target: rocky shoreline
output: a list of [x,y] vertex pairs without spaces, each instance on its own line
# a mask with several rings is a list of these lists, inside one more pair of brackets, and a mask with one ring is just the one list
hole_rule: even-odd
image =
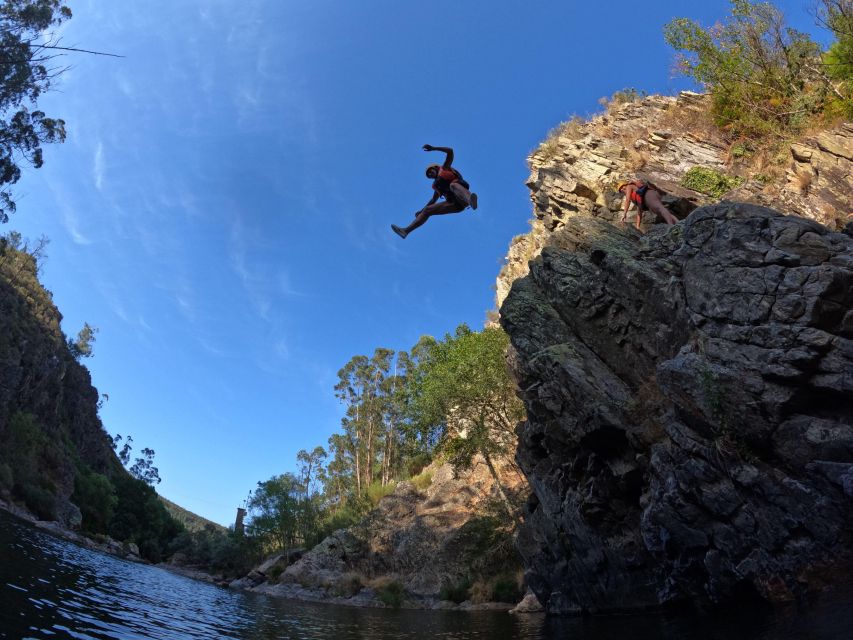
[[145,559],[141,557],[137,545],[133,543],[122,543],[106,536],[99,536],[95,539],[88,537],[66,527],[56,521],[46,521],[40,520],[27,510],[13,503],[0,498],[0,509],[19,519],[26,521],[33,526],[54,536],[88,549],[98,551],[123,559],[138,563],[149,564]]
[[[233,581],[219,577],[197,568],[164,562],[152,566],[194,580],[225,588],[263,594],[273,597],[309,602],[364,608],[392,608],[380,600],[377,590],[366,587],[353,596],[335,596],[320,588],[309,588],[296,584],[271,584],[266,581],[266,576],[256,570],[251,573],[255,578],[244,577]],[[42,521],[25,509],[11,502],[0,499],[0,509],[48,534],[84,548],[104,553],[122,559],[141,564],[151,564],[139,555],[138,549],[134,543],[122,543],[104,536],[102,540],[95,540],[72,530],[54,521]],[[419,610],[492,611],[507,611],[511,613],[533,613],[543,611],[537,601],[531,602],[531,593],[521,603],[491,602],[480,603],[464,602],[460,604],[435,598],[411,596],[405,597],[397,608]]]

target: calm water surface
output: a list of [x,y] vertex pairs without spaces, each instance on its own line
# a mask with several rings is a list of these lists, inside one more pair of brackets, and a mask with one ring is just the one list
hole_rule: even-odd
[[446,640],[538,638],[562,638],[592,640],[679,640],[685,638],[730,640],[741,638],[755,640],[832,640],[853,638],[853,595],[836,593],[805,609],[770,613],[750,609],[709,616],[635,616],[583,619],[554,619],[539,615],[518,617],[492,612],[389,611],[309,604],[232,591],[177,576],[151,566],[139,565],[71,545],[0,512],[0,639],[38,638],[123,639],[154,638],[317,639],[442,639]]

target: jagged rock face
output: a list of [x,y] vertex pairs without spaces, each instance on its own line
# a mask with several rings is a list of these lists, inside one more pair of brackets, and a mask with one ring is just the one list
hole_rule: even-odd
[[[527,264],[549,241],[551,235],[577,216],[592,216],[615,222],[621,215],[622,198],[613,190],[617,181],[637,177],[650,180],[668,193],[662,200],[677,217],[685,218],[695,207],[713,203],[713,198],[680,186],[680,181],[692,167],[706,167],[729,175],[744,174],[748,181],[723,196],[728,200],[759,204],[818,221],[835,229],[843,226],[853,208],[853,195],[848,187],[853,181],[853,125],[847,124],[792,143],[785,157],[788,168],[785,178],[765,183],[753,178],[754,171],[739,167],[731,144],[720,130],[708,124],[706,113],[709,108],[707,96],[684,91],[677,97],[651,96],[638,102],[618,106],[584,124],[566,128],[541,145],[527,158],[532,172],[527,182],[534,207],[530,233],[514,238],[496,285],[496,302],[499,309],[514,280],[527,274]],[[655,217],[646,211],[642,222],[651,224]]]
[[515,281],[501,309],[501,323],[512,339],[511,363],[529,419],[519,427],[518,461],[534,490],[517,544],[526,565],[528,583],[551,612],[610,611],[660,606],[683,600],[721,602],[746,592],[781,601],[818,586],[851,557],[853,513],[853,238],[810,221],[751,205],[724,203],[695,210],[685,222],[673,227],[658,226],[643,238],[593,217],[574,217],[553,234],[526,276]]

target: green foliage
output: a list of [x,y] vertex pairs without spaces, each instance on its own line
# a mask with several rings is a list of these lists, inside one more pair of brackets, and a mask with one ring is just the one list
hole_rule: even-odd
[[40,471],[40,455],[45,443],[44,435],[34,416],[28,413],[16,412],[11,418],[4,433],[0,433],[0,453],[5,459],[10,468],[16,493],[21,494],[21,484],[37,485],[42,475]]
[[382,498],[393,493],[396,487],[396,483],[391,483],[384,485],[379,482],[374,482],[367,488],[367,497],[372,506],[376,506]]
[[487,328],[480,332],[474,332],[464,325],[460,325],[453,336],[447,335],[444,341],[435,344],[418,373],[413,390],[412,409],[417,421],[424,425],[441,425],[441,450],[456,468],[467,468],[477,453],[489,458],[495,455],[508,455],[515,444],[514,427],[523,416],[523,408],[507,372],[504,358],[508,343],[507,335],[499,328]]
[[832,32],[836,39],[825,54],[823,60],[828,76],[834,83],[830,107],[832,114],[847,117],[853,116],[853,47],[853,0],[821,0],[818,4],[818,18]]
[[[496,428],[505,433],[513,433],[515,425],[523,417],[523,408],[516,395],[505,365],[504,356],[509,343],[506,335],[500,328],[487,328],[480,332],[474,332],[464,325],[459,325],[454,336],[446,335],[444,341],[435,343],[419,371],[413,386],[412,409],[417,421],[426,429],[433,425],[440,425],[443,439],[447,441],[467,440],[467,443],[457,443],[453,449],[455,463],[466,466],[474,453],[488,451],[503,453],[507,451],[505,444],[499,439],[490,437],[489,428]],[[448,422],[453,422],[456,430],[467,429],[468,433],[465,437],[447,430]]]
[[321,541],[326,537],[336,531],[342,529],[347,528],[357,523],[365,514],[368,509],[366,501],[350,500],[345,505],[334,510],[328,510],[320,514],[315,528],[306,540],[306,546],[311,547]]
[[432,456],[426,452],[417,453],[408,458],[405,467],[406,473],[408,477],[412,477],[421,473],[424,468],[432,462]]
[[469,578],[464,578],[457,582],[445,582],[441,587],[439,593],[439,599],[449,601],[460,604],[468,599],[469,591],[472,585]]
[[23,483],[16,486],[20,496],[24,501],[28,509],[42,520],[54,520],[56,513],[56,501],[54,493],[49,488],[29,483]]
[[83,327],[78,333],[77,337],[73,340],[69,338],[67,342],[69,351],[74,358],[79,361],[82,358],[88,358],[93,356],[93,345],[96,339],[96,335],[99,330],[86,322]]
[[308,485],[305,484],[306,476],[298,477],[291,473],[286,473],[258,483],[248,502],[251,534],[259,539],[268,551],[292,548],[314,539],[320,514],[318,493],[309,493]]
[[603,97],[599,99],[599,104],[606,108],[613,106],[618,106],[624,104],[637,102],[645,98],[648,94],[644,91],[638,91],[636,88],[630,87],[614,92],[609,98]]
[[133,477],[144,482],[150,486],[160,483],[159,470],[153,463],[154,462],[155,450],[148,448],[141,449],[141,456],[136,459],[129,471]]
[[169,542],[167,549],[169,554],[182,554],[187,564],[233,577],[245,575],[261,560],[262,552],[259,540],[250,536],[245,536],[213,526],[208,526],[196,531],[182,531]]
[[75,481],[75,490],[71,499],[80,509],[83,517],[82,528],[86,531],[94,533],[106,533],[113,516],[118,499],[116,495],[114,486],[106,476],[83,469],[78,472]]
[[685,187],[708,195],[717,198],[719,198],[732,189],[743,183],[743,178],[736,176],[728,176],[710,168],[700,167],[692,167],[681,179],[680,184]]
[[760,137],[771,135],[781,136],[801,130],[811,118],[824,112],[833,89],[821,64],[820,47],[807,35],[786,26],[782,12],[770,3],[745,0],[731,0],[732,11],[728,21],[706,28],[687,18],[677,18],[665,26],[664,33],[666,41],[679,52],[678,64],[679,70],[705,86],[712,96],[712,111],[717,123],[731,130],[733,134]]
[[472,518],[464,525],[461,532],[470,542],[469,546],[473,549],[476,556],[483,556],[494,550],[511,542],[511,532],[495,512],[491,514],[486,513]]
[[115,489],[117,500],[114,514],[109,526],[109,535],[117,540],[134,542],[139,546],[142,556],[154,562],[159,562],[168,548],[170,541],[182,531],[181,525],[171,517],[153,489],[143,481],[133,478],[121,472],[112,479]]
[[8,214],[16,209],[9,187],[17,182],[21,177],[20,161],[38,168],[43,164],[42,143],[64,142],[65,137],[65,124],[63,120],[48,117],[35,107],[40,94],[48,90],[62,69],[55,63],[59,53],[56,36],[49,30],[71,17],[71,11],[58,0],[8,0],[0,5],[0,97],[0,222],[8,222]]
[[433,476],[433,472],[425,471],[413,477],[409,480],[419,491],[423,491],[427,489],[432,484]]
[[401,607],[405,594],[405,590],[399,582],[393,581],[378,588],[377,593],[377,597],[385,606],[396,609]]

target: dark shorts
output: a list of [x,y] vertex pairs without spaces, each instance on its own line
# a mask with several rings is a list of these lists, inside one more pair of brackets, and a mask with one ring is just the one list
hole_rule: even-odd
[[443,198],[444,198],[446,202],[460,206],[466,206],[464,202],[460,201],[452,191],[448,189],[446,193],[441,194]]

